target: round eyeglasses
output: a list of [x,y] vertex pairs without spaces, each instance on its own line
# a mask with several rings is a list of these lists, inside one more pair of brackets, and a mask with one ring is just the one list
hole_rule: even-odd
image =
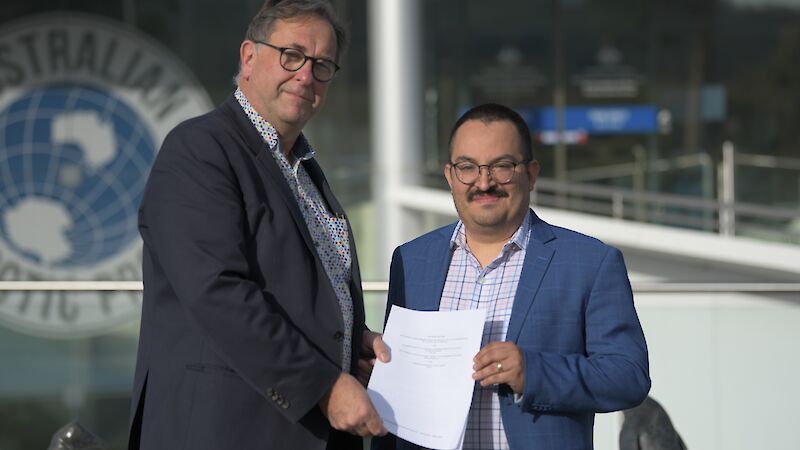
[[479,165],[469,161],[461,161],[457,163],[450,162],[450,170],[461,183],[466,184],[473,184],[478,180],[481,174],[481,169],[485,167],[492,180],[499,184],[506,184],[512,181],[515,173],[516,166],[526,164],[531,161],[526,159],[518,162],[504,160],[495,162],[491,164]]
[[301,69],[309,59],[312,64],[312,74],[315,80],[322,82],[327,82],[334,78],[336,72],[341,68],[334,62],[324,58],[316,58],[305,55],[303,52],[293,48],[275,46],[267,42],[259,40],[253,40],[253,42],[272,48],[280,52],[280,65],[287,71],[295,72]]

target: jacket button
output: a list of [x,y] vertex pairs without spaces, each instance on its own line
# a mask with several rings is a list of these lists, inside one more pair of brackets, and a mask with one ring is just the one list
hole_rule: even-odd
[[338,342],[342,342],[344,337],[343,333],[340,331],[336,331],[333,336],[334,340]]

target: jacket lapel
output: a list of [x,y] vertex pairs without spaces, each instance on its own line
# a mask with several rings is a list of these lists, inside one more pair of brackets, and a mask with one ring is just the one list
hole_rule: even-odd
[[[323,270],[323,264],[311,237],[308,227],[291,189],[275,159],[270,153],[271,151],[242,109],[234,95],[230,95],[225,104],[230,115],[249,149],[262,169],[266,171],[267,176],[263,178],[264,182],[275,189],[286,206],[289,212],[309,250],[314,257],[317,265]],[[353,300],[355,332],[361,331],[357,328],[365,322],[361,282],[352,232],[348,229],[352,260],[350,289]],[[345,218],[343,209],[333,195],[318,164],[311,159],[302,163],[313,181],[320,191],[332,213]],[[353,335],[353,356],[350,370],[356,367],[357,362],[356,351],[360,348],[361,334]],[[336,301],[334,288],[329,282],[330,289]],[[340,324],[344,323],[341,315],[336,316]],[[338,301],[336,310],[340,312]]]
[[314,158],[302,162],[303,165],[310,177],[320,192],[329,209],[330,213],[346,221],[348,228],[348,237],[351,259],[351,274],[350,291],[354,306],[354,324],[364,323],[365,319],[363,304],[363,297],[362,286],[356,248],[351,224],[342,207],[334,195],[321,168]]
[[239,130],[239,134],[244,138],[248,147],[253,153],[257,162],[266,171],[268,176],[264,177],[265,182],[275,188],[286,205],[289,212],[310,251],[314,254],[318,262],[321,262],[318,255],[306,223],[292,192],[279,167],[270,153],[269,147],[263,140],[249,119],[245,114],[234,95],[230,95],[225,104],[228,108],[228,113],[233,116],[234,121]]
[[343,209],[333,194],[321,168],[314,158],[300,162],[321,194],[332,214],[342,218],[345,214]]
[[410,292],[412,300],[415,296],[419,299],[419,307],[414,309],[429,311],[438,311],[445,282],[450,263],[452,253],[450,246],[450,239],[455,229],[456,223],[439,230],[439,234],[427,248],[424,263],[416,270],[420,270],[424,282],[420,284],[419,292]]
[[538,289],[554,255],[554,250],[544,245],[555,237],[549,225],[533,213],[531,234],[527,248],[523,267],[513,305],[512,312],[505,341],[516,342],[520,333],[522,325],[526,320]]

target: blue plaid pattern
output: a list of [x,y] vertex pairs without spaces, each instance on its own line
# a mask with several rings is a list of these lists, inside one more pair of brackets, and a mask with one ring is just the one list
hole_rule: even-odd
[[334,288],[342,312],[344,324],[344,335],[342,353],[342,366],[344,371],[349,371],[351,360],[351,353],[353,322],[353,303],[349,287],[351,279],[351,266],[352,262],[349,244],[349,227],[345,218],[331,215],[319,191],[300,162],[313,158],[315,153],[301,133],[294,149],[295,163],[291,165],[284,155],[275,128],[254,109],[241,90],[237,88],[235,96],[242,108],[271,150],[271,154],[280,168],[299,206],[317,251],[327,274]]
[[[487,309],[487,317],[483,333],[481,348],[492,342],[505,339],[530,234],[531,216],[529,211],[520,227],[504,246],[500,254],[487,267],[481,268],[479,262],[469,249],[463,224],[459,221],[452,235],[451,242],[452,257],[440,302],[439,310]],[[497,386],[482,387],[476,382],[462,447],[463,450],[508,449],[509,447],[501,417]]]

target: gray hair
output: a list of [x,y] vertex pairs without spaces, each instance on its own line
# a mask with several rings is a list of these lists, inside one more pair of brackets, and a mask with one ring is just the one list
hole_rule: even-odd
[[[328,0],[266,0],[256,14],[251,20],[245,35],[245,40],[262,40],[271,34],[277,20],[285,20],[300,17],[315,15],[329,22],[335,33],[337,47],[336,52],[336,62],[338,63],[347,46],[347,32],[345,27]],[[234,78],[235,85],[239,84],[240,72]]]

